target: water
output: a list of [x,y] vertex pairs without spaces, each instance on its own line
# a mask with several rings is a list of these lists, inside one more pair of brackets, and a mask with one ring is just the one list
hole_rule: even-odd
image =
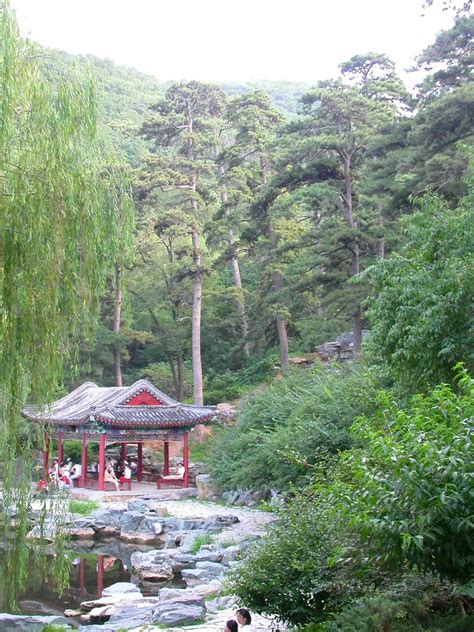
[[[166,585],[172,585],[176,587],[184,587],[184,583],[178,575],[172,582],[153,585],[147,582],[146,587],[140,586],[137,579],[132,576],[130,559],[133,552],[153,550],[156,546],[127,545],[118,541],[94,542],[93,546],[82,546],[72,543],[67,552],[72,562],[69,584],[62,595],[58,594],[52,574],[35,566],[33,553],[31,557],[30,572],[24,589],[18,597],[18,606],[14,612],[20,614],[63,615],[65,609],[78,609],[81,602],[100,598],[103,589],[117,582],[133,582],[138,584],[145,595],[157,594],[159,589]],[[1,612],[9,612],[4,604],[0,604]],[[4,555],[0,549],[0,565],[2,564]],[[0,581],[0,598],[2,594],[2,574]]]

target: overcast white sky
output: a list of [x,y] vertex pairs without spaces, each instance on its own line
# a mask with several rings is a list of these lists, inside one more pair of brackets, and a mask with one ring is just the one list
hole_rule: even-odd
[[74,53],[93,54],[156,76],[160,80],[174,79],[223,80],[289,80],[310,82],[336,76],[338,64],[356,54],[370,51],[386,53],[396,62],[400,72],[411,65],[414,56],[433,41],[437,31],[450,27],[454,17],[437,7],[428,9],[422,18],[422,0],[10,0],[16,10],[22,33],[44,45]]

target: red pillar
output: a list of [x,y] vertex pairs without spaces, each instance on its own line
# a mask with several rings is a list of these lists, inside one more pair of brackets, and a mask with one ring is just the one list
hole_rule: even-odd
[[127,459],[127,445],[126,443],[122,443],[121,446],[121,457],[122,461],[128,460]]
[[169,441],[164,441],[164,464],[163,475],[168,477],[169,473]]
[[45,446],[43,456],[43,472],[44,478],[46,481],[48,477],[49,461],[49,452],[50,438],[47,432],[45,432],[44,440],[45,444]]
[[102,597],[103,588],[104,562],[104,555],[99,555],[97,559],[97,588],[98,598]]
[[63,432],[59,432],[58,445],[58,456],[59,466],[61,466],[64,460],[64,453],[63,436]]
[[143,448],[142,443],[138,443],[137,446],[137,481],[141,483],[143,476]]
[[183,438],[183,464],[185,469],[184,478],[184,487],[189,487],[189,436],[188,432],[185,432]]
[[105,472],[105,456],[106,440],[107,436],[106,433],[102,433],[100,437],[99,456],[99,472],[98,489],[103,492],[105,488],[104,478]]
[[82,447],[81,470],[81,487],[86,487],[87,473],[88,458],[87,447],[87,437],[86,433],[83,433],[82,438]]

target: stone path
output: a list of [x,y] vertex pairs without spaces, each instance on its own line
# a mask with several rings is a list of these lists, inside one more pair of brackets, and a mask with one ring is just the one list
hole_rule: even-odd
[[[275,519],[274,515],[270,513],[250,508],[224,506],[217,503],[194,500],[159,500],[154,499],[154,505],[158,505],[166,508],[171,516],[175,516],[181,518],[205,518],[218,515],[229,516],[237,516],[240,521],[231,527],[226,529],[216,536],[215,541],[219,543],[237,543],[252,535],[260,536],[264,534],[268,524]],[[106,507],[125,508],[127,503],[108,502],[110,503],[103,503]]]

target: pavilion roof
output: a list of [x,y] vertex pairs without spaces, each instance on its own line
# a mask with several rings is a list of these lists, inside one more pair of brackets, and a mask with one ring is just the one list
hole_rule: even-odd
[[[208,421],[215,416],[215,407],[197,406],[183,404],[168,396],[146,380],[140,380],[128,387],[100,387],[91,382],[87,382],[62,398],[46,406],[28,406],[23,409],[23,415],[31,421],[61,425],[81,426],[95,420],[109,427],[124,428],[167,428],[191,426]],[[163,404],[157,405],[128,405],[128,402],[145,390]]]

